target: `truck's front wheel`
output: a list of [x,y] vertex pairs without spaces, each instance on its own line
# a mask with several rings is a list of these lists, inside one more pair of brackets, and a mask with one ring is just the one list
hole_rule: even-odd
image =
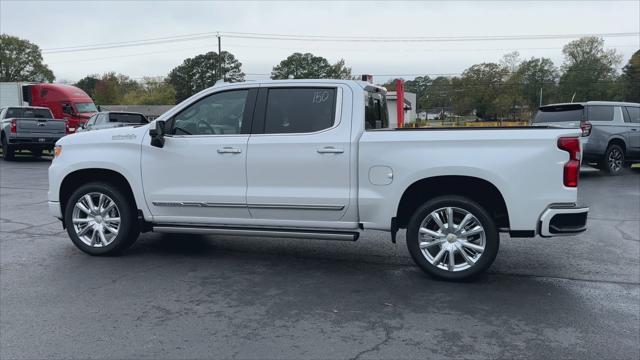
[[416,210],[409,222],[407,230],[407,247],[416,264],[428,273],[439,278],[450,280],[460,280],[474,276],[485,270],[493,263],[499,247],[499,237],[495,223],[487,211],[474,201],[460,196],[451,195],[432,199]]
[[64,219],[68,234],[75,245],[81,250],[91,255],[108,255],[117,254],[133,243],[139,235],[139,231],[133,202],[117,187],[107,183],[89,183],[77,189],[71,196],[67,202],[64,215]]

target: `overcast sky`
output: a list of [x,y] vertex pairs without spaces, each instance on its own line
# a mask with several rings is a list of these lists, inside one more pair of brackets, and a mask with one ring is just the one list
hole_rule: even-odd
[[[607,33],[640,32],[640,1],[608,1],[534,2],[512,1],[490,2],[378,2],[372,1],[350,2],[262,2],[78,1],[0,1],[0,32],[27,39],[44,49],[128,41],[216,31],[308,35],[404,37],[431,36],[459,37],[478,36]],[[497,61],[507,52],[518,50],[523,58],[535,57],[550,57],[558,66],[563,62],[561,47],[572,39],[441,42],[317,42],[222,38],[223,49],[231,52],[242,62],[244,71],[249,79],[266,78],[275,64],[294,52],[309,52],[325,57],[333,62],[343,58],[355,74],[374,73],[376,82],[382,82],[392,75],[401,75],[408,80],[415,74],[459,73],[474,63]],[[136,78],[146,76],[163,76],[185,59],[217,48],[216,38],[88,51],[44,54],[45,61],[55,73],[57,80],[75,81],[88,74],[115,71]],[[605,37],[605,46],[616,49],[623,56],[623,66],[640,46],[640,37]]]

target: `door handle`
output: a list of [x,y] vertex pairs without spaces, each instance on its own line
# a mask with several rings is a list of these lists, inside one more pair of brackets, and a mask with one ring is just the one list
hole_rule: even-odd
[[217,149],[217,152],[220,154],[230,153],[233,154],[238,154],[242,152],[240,148],[226,147],[221,148]]
[[327,147],[317,149],[317,152],[321,154],[329,153],[338,154],[344,153],[344,150],[342,149],[336,148],[331,146],[327,146]]
[[638,131],[638,129],[636,128],[631,128],[632,131]]

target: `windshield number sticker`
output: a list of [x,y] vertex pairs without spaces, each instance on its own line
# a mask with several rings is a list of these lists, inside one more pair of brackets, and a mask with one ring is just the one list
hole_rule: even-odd
[[312,101],[314,103],[322,103],[327,101],[329,97],[329,92],[327,91],[316,91],[314,94]]

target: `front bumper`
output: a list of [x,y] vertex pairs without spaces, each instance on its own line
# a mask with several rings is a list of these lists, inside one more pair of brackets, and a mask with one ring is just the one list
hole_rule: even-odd
[[53,216],[59,219],[62,219],[62,214],[60,204],[60,202],[52,201],[48,201],[48,205],[49,213]]
[[544,211],[540,218],[538,232],[541,237],[565,236],[578,234],[587,230],[587,219],[589,208],[581,206],[553,205]]

